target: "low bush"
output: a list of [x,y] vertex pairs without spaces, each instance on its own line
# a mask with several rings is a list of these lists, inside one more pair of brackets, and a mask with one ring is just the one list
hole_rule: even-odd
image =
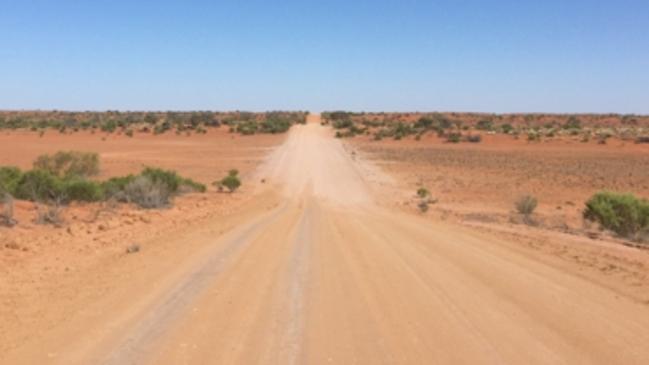
[[183,178],[180,185],[180,191],[183,192],[195,192],[204,193],[207,189],[205,185],[197,182],[188,178]]
[[570,116],[566,122],[563,126],[564,129],[568,129],[577,130],[581,129],[581,121],[575,116]]
[[500,125],[500,129],[501,129],[503,133],[508,134],[510,134],[514,129],[512,125],[508,123],[507,123]]
[[493,122],[490,120],[480,120],[476,125],[476,129],[480,130],[489,131],[493,130],[494,129]]
[[530,195],[525,195],[518,199],[515,204],[515,207],[518,212],[526,217],[528,217],[533,213],[537,206],[538,202],[536,198]]
[[429,209],[429,204],[427,200],[423,199],[417,205],[421,213],[426,213]]
[[483,140],[482,139],[481,135],[470,135],[466,136],[466,141],[472,143],[479,143]]
[[20,169],[16,167],[0,167],[0,194],[5,193],[15,194],[18,185],[22,177],[22,173]]
[[183,181],[183,179],[174,171],[157,168],[146,167],[141,173],[140,175],[148,178],[152,182],[158,184],[164,185],[167,190],[171,193],[177,192],[179,188]]
[[105,198],[109,199],[113,198],[117,198],[117,200],[124,200],[122,196],[120,199],[120,195],[125,191],[126,186],[134,180],[137,176],[131,175],[120,177],[114,177],[107,180],[101,183],[101,186],[104,193]]
[[527,135],[527,140],[531,142],[537,142],[541,140],[541,135],[538,133],[534,131],[529,131]]
[[[67,159],[47,158],[40,158],[37,168],[23,173],[16,167],[0,167],[0,194],[6,193],[18,198],[32,201],[49,206],[56,205],[58,210],[62,210],[62,206],[73,201],[94,202],[111,199],[115,201],[132,202],[144,208],[155,208],[168,205],[171,198],[175,195],[188,192],[206,192],[206,186],[191,179],[182,177],[173,171],[147,167],[138,175],[131,175],[120,177],[114,177],[102,182],[89,180],[83,176],[88,169],[78,167],[86,164],[64,163],[56,163]],[[49,216],[54,217],[54,211],[50,212],[46,209],[40,209],[38,220],[46,223],[50,221]]]
[[96,202],[104,199],[104,191],[101,184],[97,182],[78,178],[67,180],[62,182],[62,192],[66,202],[73,201]]
[[236,170],[230,170],[227,176],[223,178],[220,182],[217,182],[216,186],[222,186],[228,189],[231,194],[233,192],[241,186],[241,181],[238,176],[238,171]]
[[37,216],[35,222],[37,224],[51,224],[58,227],[62,225],[64,221],[63,216],[63,209],[61,205],[57,202],[52,203],[47,205],[42,205],[38,204]]
[[134,179],[125,186],[124,193],[129,202],[136,204],[140,207],[146,209],[154,209],[166,207],[171,203],[171,193],[166,185],[161,181],[153,181],[149,176],[140,175]]
[[60,178],[45,170],[32,170],[24,173],[21,178],[16,188],[15,195],[17,198],[35,201],[49,201],[58,197],[59,197],[62,192],[62,184]]
[[623,237],[635,239],[649,231],[649,201],[635,197],[633,194],[622,194],[603,191],[596,194],[587,201],[583,215],[585,219],[598,223],[604,228],[612,231]]
[[99,157],[97,153],[70,151],[60,151],[53,155],[42,155],[37,158],[33,165],[34,169],[44,170],[59,177],[89,177],[99,174]]
[[[148,167],[142,171],[140,175],[149,178],[152,182],[164,185],[169,192],[173,194],[181,192],[206,192],[206,187],[202,184],[194,181],[188,178],[184,178],[180,176],[174,171]],[[129,177],[125,178],[129,180]]]
[[0,192],[0,205],[2,209],[0,211],[0,225],[2,225],[10,227],[14,226],[17,222],[14,218],[14,200],[10,193],[4,192]]
[[345,129],[350,128],[353,126],[353,122],[349,119],[345,119],[341,120],[335,120],[332,124],[333,128],[338,129]]
[[453,133],[449,133],[446,138],[446,141],[450,143],[459,143],[461,140],[462,135],[460,133],[452,132]]
[[430,193],[429,192],[426,188],[422,187],[417,190],[417,196],[423,199],[424,198],[428,197]]

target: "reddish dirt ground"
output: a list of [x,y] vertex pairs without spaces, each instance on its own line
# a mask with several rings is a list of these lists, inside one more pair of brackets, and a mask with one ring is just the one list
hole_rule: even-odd
[[[0,274],[0,363],[112,364],[135,363],[414,363],[646,363],[649,357],[646,344],[649,339],[649,254],[602,233],[591,237],[577,223],[580,196],[604,183],[635,187],[644,177],[634,169],[646,169],[641,147],[536,145],[495,143],[448,145],[437,142],[337,140],[330,129],[320,125],[318,116],[310,116],[310,123],[293,127],[288,136],[240,138],[225,134],[204,136],[194,141],[176,136],[146,137],[139,143],[116,137],[114,141],[79,141],[74,150],[114,142],[113,149],[99,150],[108,161],[118,161],[104,175],[137,171],[143,162],[129,159],[139,155],[206,183],[241,161],[245,185],[241,194],[193,194],[178,199],[174,208],[145,213],[125,206],[100,214],[96,223],[85,219],[94,206],[70,207],[66,228],[19,226],[8,234],[20,240],[0,251],[5,263]],[[542,202],[533,226],[521,223],[510,210],[517,193],[531,190]],[[425,216],[415,211],[413,194],[417,186],[427,186],[438,201]],[[566,226],[554,227],[556,204],[565,204]],[[140,254],[125,254],[129,243],[142,244]],[[616,167],[622,163],[633,169],[631,179]],[[53,142],[52,151],[66,144]],[[21,202],[21,215],[30,207]],[[221,173],[200,172],[211,168]]]
[[[86,133],[62,134],[53,131],[40,138],[35,132],[1,132],[0,137],[0,165],[15,165],[27,170],[38,155],[64,150],[90,151],[100,153],[102,178],[140,172],[143,166],[153,166],[176,170],[180,174],[207,184],[224,176],[229,169],[236,168],[241,171],[244,184],[239,192],[232,194],[217,193],[211,185],[206,194],[190,194],[176,198],[174,206],[168,209],[147,211],[123,205],[111,208],[96,204],[74,204],[64,210],[65,223],[62,228],[35,224],[36,209],[33,203],[17,200],[15,214],[19,224],[12,228],[0,227],[0,314],[4,328],[12,328],[11,333],[0,331],[3,347],[12,345],[34,335],[36,325],[59,322],[70,314],[66,302],[75,298],[75,282],[88,275],[98,275],[97,266],[112,266],[124,258],[127,245],[138,244],[144,251],[153,248],[165,237],[194,227],[208,220],[215,220],[229,215],[250,200],[252,172],[270,150],[285,139],[286,135],[270,135],[242,136],[228,133],[223,129],[212,129],[205,135],[179,136],[172,134],[163,135],[137,134],[132,139],[125,136]],[[83,294],[88,297],[99,297],[106,287],[120,284],[103,281],[98,277],[96,288]],[[42,303],[50,303],[46,309]]]
[[[428,135],[418,141],[413,138],[398,140],[386,139],[378,141],[363,136],[345,140],[347,147],[357,158],[372,162],[394,177],[401,189],[393,191],[390,201],[401,209],[414,213],[418,212],[416,190],[420,187],[426,187],[437,202],[431,205],[425,217],[436,221],[441,220],[469,226],[507,239],[502,243],[560,267],[582,266],[584,275],[591,275],[611,287],[633,296],[640,301],[649,303],[649,250],[635,248],[649,246],[632,242],[616,237],[583,220],[582,215],[585,202],[595,193],[602,190],[629,192],[645,198],[649,197],[649,146],[612,139],[605,145],[594,143],[582,143],[575,139],[557,139],[540,142],[530,142],[505,135],[484,135],[482,143],[446,143],[444,139]],[[538,198],[539,205],[533,216],[533,224],[526,224],[515,210],[515,201],[526,193]]]

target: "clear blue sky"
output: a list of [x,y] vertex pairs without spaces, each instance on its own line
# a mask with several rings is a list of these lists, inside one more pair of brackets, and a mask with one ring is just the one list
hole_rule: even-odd
[[142,110],[195,109],[228,110],[307,109],[388,110],[522,112],[598,112],[649,113],[649,2],[645,0],[462,0],[428,1],[340,0],[240,1],[0,0],[0,109]]

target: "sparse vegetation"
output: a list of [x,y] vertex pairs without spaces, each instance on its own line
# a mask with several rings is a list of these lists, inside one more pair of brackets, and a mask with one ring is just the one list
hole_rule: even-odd
[[0,213],[0,225],[2,225],[10,227],[14,226],[17,222],[14,218],[14,200],[12,196],[7,192],[0,192],[0,204],[1,208]]
[[587,220],[599,223],[601,227],[612,231],[623,237],[631,239],[640,239],[647,236],[649,232],[649,202],[645,199],[640,199],[632,194],[622,194],[604,191],[596,194],[587,201],[583,216]]
[[157,209],[169,206],[171,202],[171,192],[166,184],[160,180],[154,181],[149,176],[141,175],[135,178],[124,187],[124,196],[127,200],[129,202],[136,204],[140,207],[146,209]]
[[24,172],[15,167],[0,167],[0,200],[3,209],[0,218],[5,224],[10,225],[13,218],[13,197],[35,202],[38,208],[36,222],[40,224],[51,224],[60,225],[62,221],[62,213],[65,205],[71,202],[95,202],[109,200],[134,203],[143,208],[150,209],[168,206],[173,196],[189,192],[206,192],[205,185],[179,175],[173,171],[147,167],[138,175],[131,175],[120,177],[114,177],[102,182],[91,180],[87,177],[98,172],[99,160],[96,154],[76,152],[60,152],[51,156],[47,155],[40,156],[34,164],[34,169]]
[[265,113],[196,111],[192,112],[121,112],[117,111],[97,112],[62,112],[58,111],[44,112],[8,112],[0,112],[0,129],[24,129],[37,132],[42,136],[48,128],[57,130],[61,133],[69,133],[81,131],[100,131],[106,133],[122,133],[126,136],[132,137],[135,130],[145,133],[163,134],[168,131],[206,133],[208,128],[217,128],[224,124],[234,128],[238,132],[243,134],[266,133],[282,133],[287,131],[292,125],[306,122],[307,112],[274,111]]
[[458,143],[460,142],[462,137],[461,133],[451,132],[453,133],[449,133],[446,137],[446,142],[451,143]]
[[[582,142],[587,142],[603,133],[608,134],[607,138],[614,137],[639,143],[649,143],[649,137],[638,137],[649,128],[649,116],[627,116],[612,114],[582,114],[578,115],[562,114],[491,114],[469,113],[357,113],[338,111],[322,113],[323,124],[332,126],[336,131],[336,138],[350,138],[363,135],[371,135],[373,140],[378,141],[388,138],[399,140],[412,136],[414,140],[419,141],[428,133],[434,134],[452,143],[466,142],[475,143],[481,142],[482,137],[474,137],[471,130],[484,131],[489,134],[502,134],[509,135],[518,140],[520,135],[527,136],[528,141],[537,142],[547,138],[581,137]],[[462,133],[467,137],[461,137],[459,142],[454,142],[457,138],[454,133]],[[600,137],[597,143],[606,144],[605,140]]]
[[466,136],[466,141],[472,143],[479,143],[483,140],[482,139],[481,135],[470,135]]
[[51,155],[42,155],[37,158],[33,165],[34,169],[46,171],[56,176],[64,178],[77,177],[85,178],[97,175],[99,172],[99,157],[97,153],[70,151],[61,151]]
[[227,188],[230,193],[236,191],[241,185],[241,181],[238,175],[238,170],[234,169],[229,171],[228,175],[219,181],[213,184],[221,191],[223,188]]
[[140,252],[141,248],[139,244],[132,244],[128,246],[127,245],[126,252],[127,254],[131,254]]
[[421,213],[426,213],[429,209],[429,204],[428,200],[424,199],[422,199],[418,204],[417,206]]
[[538,204],[538,202],[536,198],[530,195],[526,195],[521,197],[516,201],[515,206],[517,212],[521,214],[528,219],[532,215],[536,208]]
[[22,178],[22,173],[20,169],[16,167],[0,167],[0,193],[9,193],[15,195],[18,186]]

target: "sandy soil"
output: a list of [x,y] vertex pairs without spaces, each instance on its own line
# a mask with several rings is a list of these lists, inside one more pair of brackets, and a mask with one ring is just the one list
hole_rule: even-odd
[[[615,237],[582,219],[584,204],[594,193],[603,190],[629,192],[649,198],[649,146],[614,140],[605,145],[560,139],[538,143],[512,139],[510,136],[486,135],[481,144],[448,144],[443,139],[428,135],[420,141],[412,139],[375,141],[365,137],[346,140],[347,149],[359,159],[364,159],[378,166],[399,181],[398,188],[392,190],[390,202],[403,211],[418,212],[416,190],[420,187],[427,188],[436,202],[426,214],[428,219],[445,221],[472,227],[507,239],[504,244],[558,267],[580,267],[581,273],[641,302],[649,303],[649,253],[624,246],[636,246],[635,243]],[[528,193],[538,198],[539,205],[529,226],[514,209],[515,201]]]
[[146,211],[123,205],[112,207],[96,204],[75,204],[64,210],[65,223],[62,228],[34,224],[37,209],[32,202],[16,201],[17,226],[10,228],[0,226],[0,299],[0,353],[36,336],[45,329],[60,324],[81,308],[73,303],[83,303],[99,298],[106,291],[119,287],[123,278],[112,277],[103,270],[117,266],[126,259],[125,249],[135,243],[144,251],[150,251],[165,242],[168,235],[188,231],[210,222],[218,222],[237,211],[238,207],[251,201],[253,171],[272,148],[284,141],[285,135],[262,135],[243,137],[218,130],[211,130],[207,135],[177,136],[171,134],[159,136],[140,134],[132,138],[124,136],[82,133],[64,135],[57,132],[48,133],[43,138],[32,132],[0,133],[0,165],[16,165],[27,170],[38,155],[68,149],[98,152],[101,157],[101,178],[139,172],[143,166],[157,166],[168,168],[207,184],[225,175],[230,168],[237,168],[242,172],[244,184],[240,192],[233,194],[219,194],[211,190],[205,194],[191,194],[177,198],[173,208],[154,211]]
[[[268,183],[256,185],[230,215],[212,217],[165,235],[136,255],[122,255],[95,269],[93,276],[76,276],[74,286],[61,282],[61,289],[71,290],[67,316],[48,322],[36,318],[27,336],[0,350],[0,361],[7,363],[116,364],[241,363],[369,363],[603,363],[643,364],[649,361],[649,307],[631,293],[615,289],[614,282],[597,270],[584,274],[584,265],[548,261],[515,237],[519,229],[508,235],[460,225],[451,221],[415,215],[394,205],[411,187],[401,185],[399,170],[386,173],[367,161],[371,156],[349,150],[312,116],[309,125],[294,127],[285,143],[271,153],[253,176],[266,178]],[[644,266],[646,252],[601,241],[601,255],[617,255],[619,246]],[[3,328],[3,343],[19,326],[9,320],[10,328]],[[47,299],[40,297],[37,302],[43,308]],[[52,301],[65,294],[51,293]],[[2,308],[17,308],[10,303]]]

